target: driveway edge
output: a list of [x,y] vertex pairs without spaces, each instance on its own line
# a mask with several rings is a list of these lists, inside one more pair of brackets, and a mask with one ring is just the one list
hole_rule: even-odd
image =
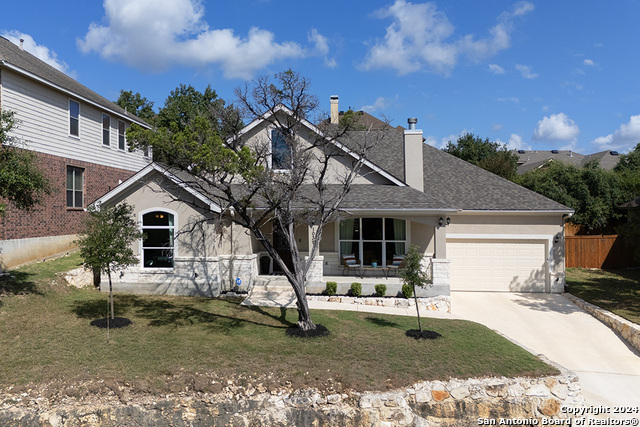
[[563,296],[600,321],[619,334],[627,343],[638,351],[640,351],[640,326],[621,317],[609,311],[603,309],[597,306],[587,302],[569,293],[562,293]]

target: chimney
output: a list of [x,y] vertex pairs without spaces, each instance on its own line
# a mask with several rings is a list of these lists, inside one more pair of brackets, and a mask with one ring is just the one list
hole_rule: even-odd
[[21,38],[19,41],[20,42],[19,46],[20,50],[24,50],[23,45],[24,41],[25,40]]
[[338,95],[331,95],[330,100],[330,120],[331,124],[338,124],[339,122],[339,99]]
[[405,182],[411,187],[424,192],[424,180],[423,147],[423,131],[416,129],[417,118],[408,118],[409,129],[404,131],[403,141],[404,147]]

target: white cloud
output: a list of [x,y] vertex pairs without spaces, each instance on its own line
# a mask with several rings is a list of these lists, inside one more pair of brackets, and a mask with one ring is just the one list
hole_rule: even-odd
[[629,122],[621,124],[619,128],[614,133],[604,136],[596,138],[592,143],[597,146],[600,150],[615,149],[620,149],[637,144],[640,139],[640,115],[630,117]]
[[276,60],[304,57],[308,52],[295,42],[276,43],[273,33],[254,27],[250,29],[246,37],[235,35],[233,29],[212,29],[204,20],[204,5],[202,0],[104,0],[105,25],[92,23],[85,37],[76,41],[82,52],[97,52],[105,59],[122,62],[140,69],[158,72],[175,65],[190,66],[219,65],[227,78],[250,78],[259,70]]
[[426,143],[437,148],[442,149],[446,148],[449,142],[456,143],[459,138],[464,135],[468,134],[473,132],[466,129],[462,129],[458,134],[451,134],[445,137],[443,137],[438,140],[438,138],[434,136],[430,135],[424,137]]
[[580,132],[576,123],[563,113],[546,116],[541,120],[538,123],[533,135],[533,139],[540,141],[562,141],[571,142],[573,145],[576,142]]
[[500,102],[511,102],[517,104],[521,103],[520,102],[519,98],[515,97],[511,97],[507,98],[503,97],[501,97],[496,99]]
[[497,142],[501,144],[505,144],[508,150],[531,150],[531,146],[523,141],[522,137],[516,133],[510,135],[510,139],[506,144],[498,139]]
[[[378,97],[373,104],[369,105],[362,106],[360,109],[367,112],[372,113],[378,111],[383,111],[389,108],[393,104],[394,99],[385,98],[386,97]],[[394,98],[398,100],[398,95]]]
[[497,74],[504,74],[505,72],[504,68],[496,64],[489,64],[489,69],[492,73]]
[[308,41],[314,43],[315,47],[315,52],[320,56],[324,57],[324,62],[326,66],[330,68],[334,68],[338,65],[334,58],[328,58],[329,52],[329,48],[328,39],[322,35],[314,28],[309,32],[308,37]]
[[35,41],[32,36],[15,30],[0,33],[0,35],[19,46],[20,44],[20,39],[24,40],[23,45],[23,49],[51,66],[64,73],[73,77],[74,77],[74,73],[70,72],[68,65],[63,61],[59,60],[56,53],[52,51],[48,48],[42,45],[38,45]]
[[589,59],[584,59],[583,62],[584,65],[589,66],[594,66],[595,64],[593,60]]
[[503,124],[497,123],[491,126],[493,127],[491,129],[494,131],[500,131],[504,126]]
[[404,0],[396,0],[394,4],[375,13],[378,18],[392,18],[392,24],[387,27],[384,40],[378,41],[369,51],[366,59],[361,65],[361,69],[368,70],[382,68],[391,68],[397,70],[398,74],[403,75],[422,70],[429,70],[439,74],[448,75],[457,63],[460,56],[464,55],[473,60],[479,60],[491,57],[510,46],[514,18],[533,11],[533,5],[527,2],[518,3],[512,10],[502,13],[498,18],[498,23],[489,29],[489,34],[487,38],[476,39],[474,35],[467,35],[453,39],[455,29],[444,13],[438,10],[434,3],[411,3]]
[[523,65],[517,64],[515,67],[521,74],[524,78],[529,79],[534,79],[538,77],[538,74],[532,72],[531,67]]

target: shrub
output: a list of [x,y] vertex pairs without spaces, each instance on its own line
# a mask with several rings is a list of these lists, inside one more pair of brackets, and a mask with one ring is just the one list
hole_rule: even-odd
[[413,288],[412,286],[407,284],[403,284],[402,289],[402,293],[404,297],[408,299],[412,297],[413,295]]
[[326,283],[325,294],[330,295],[328,296],[335,295],[337,292],[337,282],[331,281],[329,281]]
[[380,297],[384,297],[385,294],[387,289],[385,284],[376,284],[375,287],[376,296]]
[[350,291],[352,296],[358,297],[361,296],[362,292],[362,287],[361,283],[355,282],[351,284],[351,286]]

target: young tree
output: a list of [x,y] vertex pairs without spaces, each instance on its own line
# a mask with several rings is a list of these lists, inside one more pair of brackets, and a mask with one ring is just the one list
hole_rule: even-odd
[[[10,134],[17,124],[13,111],[0,110],[0,199],[7,200],[19,209],[28,211],[34,208],[37,204],[41,203],[44,196],[51,193],[53,189],[47,178],[37,164],[37,159],[34,153],[20,148],[20,141]],[[0,216],[5,215],[6,203],[0,200]]]
[[405,257],[405,267],[400,270],[400,275],[404,283],[412,286],[415,302],[418,320],[419,331],[422,333],[422,329],[419,308],[416,291],[416,287],[425,287],[430,285],[431,281],[422,265],[423,255],[415,245],[411,245]]
[[516,174],[518,155],[507,149],[506,145],[495,142],[491,142],[488,138],[483,139],[473,134],[468,133],[459,137],[456,143],[448,142],[447,146],[442,150],[446,152],[507,179],[512,179]]
[[[186,121],[180,111],[170,113],[173,118],[155,132],[133,126],[129,133],[129,140],[140,146],[151,145],[155,152],[162,152],[172,167],[188,173],[191,178],[187,184],[216,202],[223,210],[220,220],[225,218],[241,225],[251,233],[280,266],[295,292],[298,310],[298,327],[304,331],[313,330],[316,326],[311,319],[305,292],[307,274],[318,252],[324,226],[338,218],[342,202],[351,189],[352,184],[365,160],[366,153],[378,133],[364,132],[365,136],[349,143],[353,156],[346,162],[348,170],[336,179],[331,163],[346,154],[334,142],[342,140],[355,123],[356,114],[346,113],[338,126],[322,122],[317,125],[318,132],[310,132],[307,140],[300,137],[301,132],[308,128],[310,116],[318,107],[318,99],[309,93],[310,82],[291,70],[276,75],[274,79],[262,77],[236,91],[239,109],[215,109],[215,104],[206,112],[199,111]],[[239,117],[252,121],[261,118],[276,130],[269,139],[248,147],[247,135],[239,133],[242,122]],[[301,257],[294,231],[295,225],[306,225],[312,228],[309,257],[305,260]],[[274,242],[265,234],[264,225],[269,222],[282,232],[283,242],[291,255],[291,263],[286,262],[274,246]],[[276,162],[287,172],[275,171]],[[277,147],[272,157],[272,146],[275,142]],[[230,138],[220,138],[229,131]],[[188,197],[182,202],[193,203]]]
[[124,202],[105,209],[91,211],[84,224],[78,242],[84,266],[92,270],[107,274],[109,281],[109,291],[110,311],[111,319],[114,319],[114,310],[112,280],[111,276],[112,272],[120,271],[139,261],[132,249],[132,244],[140,239],[142,235],[133,214],[133,207]]

